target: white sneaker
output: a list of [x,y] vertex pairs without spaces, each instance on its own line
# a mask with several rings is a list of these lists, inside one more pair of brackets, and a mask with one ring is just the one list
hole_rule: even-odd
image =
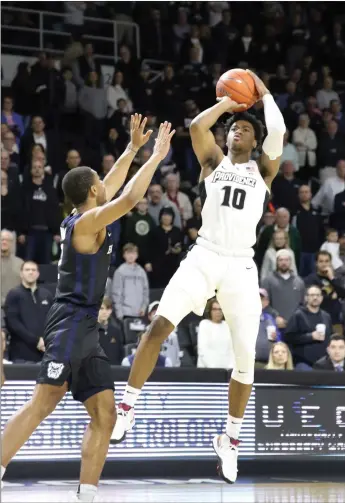
[[239,441],[228,437],[225,433],[220,435],[216,435],[213,439],[213,447],[216,454],[218,458],[219,463],[218,468],[218,473],[223,480],[228,483],[231,484],[235,482],[237,478],[237,467],[238,449]]
[[118,444],[122,442],[126,437],[126,433],[131,431],[135,425],[134,408],[122,403],[120,403],[117,410],[117,418],[116,423],[111,437],[110,444]]

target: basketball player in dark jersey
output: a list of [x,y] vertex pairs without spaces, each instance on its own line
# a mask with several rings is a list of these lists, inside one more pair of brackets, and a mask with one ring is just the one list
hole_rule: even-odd
[[141,115],[131,116],[131,142],[102,183],[95,171],[88,167],[80,167],[70,170],[65,176],[62,183],[64,193],[76,209],[65,219],[61,226],[62,250],[58,271],[58,282],[55,301],[49,313],[44,333],[45,351],[32,399],[18,411],[6,425],[2,440],[2,456],[1,479],[9,462],[43,420],[52,413],[65,394],[70,389],[75,399],[83,403],[91,418],[83,440],[79,493],[71,495],[71,501],[94,501],[98,483],[108,451],[110,437],[116,421],[116,413],[114,397],[114,387],[110,364],[99,344],[97,318],[104,294],[112,250],[111,233],[107,226],[130,211],[144,196],[159,163],[166,157],[174,131],[170,132],[171,124],[166,122],[160,126],[152,156],[125,187],[120,197],[112,199],[125,180],[131,163],[140,147],[148,141],[152,131],[144,132],[146,118],[141,122]]

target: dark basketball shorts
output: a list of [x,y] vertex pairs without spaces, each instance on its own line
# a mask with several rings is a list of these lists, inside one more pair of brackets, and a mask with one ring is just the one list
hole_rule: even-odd
[[99,343],[99,339],[97,319],[84,308],[75,305],[60,303],[54,303],[49,313],[44,333],[45,351],[37,380],[37,384],[47,384],[55,386],[61,386],[66,382],[75,400],[83,402],[95,394],[108,389],[114,390],[114,383],[110,363]]

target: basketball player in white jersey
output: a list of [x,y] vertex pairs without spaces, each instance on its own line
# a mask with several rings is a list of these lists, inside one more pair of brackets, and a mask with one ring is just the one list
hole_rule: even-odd
[[[216,294],[231,332],[235,357],[235,363],[229,387],[229,412],[225,433],[214,436],[213,447],[218,457],[220,474],[227,483],[234,483],[237,476],[237,459],[240,430],[254,378],[255,347],[262,307],[259,294],[258,273],[253,258],[253,247],[256,241],[256,228],[268,202],[271,184],[278,171],[283,148],[283,137],[286,129],[282,115],[273,98],[263,83],[256,75],[251,73],[254,79],[259,97],[263,100],[267,135],[262,146],[262,154],[258,162],[251,160],[252,151],[258,147],[262,139],[262,124],[252,115],[246,112],[236,114],[239,105],[227,97],[221,98],[217,104],[201,113],[193,120],[190,129],[194,151],[201,165],[200,194],[202,205],[202,225],[195,245],[188,253],[166,288],[155,317],[138,348],[124,395],[118,409],[118,418],[112,437],[113,444],[122,441],[125,435],[134,425],[134,406],[142,387],[154,369],[162,343],[186,315],[192,311],[199,315],[203,313],[207,300]],[[229,119],[229,132],[227,140],[228,152],[225,157],[210,129],[225,112],[236,113]]]

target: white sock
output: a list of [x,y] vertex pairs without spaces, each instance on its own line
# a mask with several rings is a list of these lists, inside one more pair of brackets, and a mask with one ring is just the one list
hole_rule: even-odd
[[1,465],[1,480],[2,480],[6,470],[6,468]]
[[136,402],[138,399],[140,395],[141,391],[141,389],[137,389],[132,387],[128,385],[126,385],[125,391],[123,397],[122,402],[131,407],[134,407]]
[[238,440],[243,420],[243,418],[236,418],[228,414],[227,422],[226,427],[226,434],[231,438]]
[[77,495],[78,495],[78,499],[81,501],[88,502],[93,502],[97,492],[97,487],[93,485],[85,484],[80,484],[79,487]]

